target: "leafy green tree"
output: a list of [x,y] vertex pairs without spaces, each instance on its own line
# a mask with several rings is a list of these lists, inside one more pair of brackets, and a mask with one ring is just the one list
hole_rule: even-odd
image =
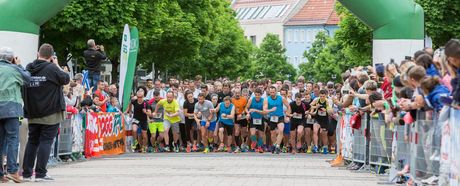
[[426,31],[428,36],[432,37],[434,45],[438,47],[443,46],[446,42],[452,38],[460,38],[460,27],[458,26],[460,23],[460,5],[458,1],[446,0],[435,0],[437,1],[429,0],[414,0],[423,7],[425,14],[425,21]]
[[254,79],[258,77],[264,77],[276,80],[294,80],[296,75],[296,71],[292,64],[288,63],[285,54],[286,49],[284,49],[278,36],[274,34],[268,34],[263,40],[261,44],[254,57],[255,58],[252,62],[251,67],[246,75],[250,76],[246,78]]
[[[224,76],[235,77],[242,73],[243,69],[248,68],[250,55],[252,51],[252,46],[249,41],[245,40],[243,32],[235,18],[235,14],[227,0],[196,0],[192,1],[176,0],[134,0],[130,1],[108,0],[74,0],[59,14],[42,27],[41,41],[54,44],[60,59],[70,53],[83,65],[82,53],[86,48],[86,41],[91,38],[95,39],[97,43],[104,45],[114,68],[117,69],[123,28],[124,24],[138,27],[140,34],[140,48],[138,58],[138,64],[143,68],[151,69],[152,64],[155,64],[156,76],[160,71],[186,78],[201,74],[209,78]],[[113,77],[116,82],[117,72],[113,71]]]

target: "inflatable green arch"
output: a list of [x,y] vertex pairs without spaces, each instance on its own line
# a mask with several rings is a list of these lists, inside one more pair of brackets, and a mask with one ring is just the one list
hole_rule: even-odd
[[12,48],[17,55],[21,57],[24,65],[33,61],[36,57],[39,41],[40,26],[57,14],[61,10],[71,1],[69,0],[4,0],[0,2],[0,46],[7,46]]
[[416,51],[424,48],[424,39],[425,35],[424,30],[424,13],[422,8],[412,0],[338,0],[343,5],[362,21],[367,25],[373,29],[373,64],[381,63],[388,64],[392,58],[397,62],[401,61],[407,56],[412,56]]

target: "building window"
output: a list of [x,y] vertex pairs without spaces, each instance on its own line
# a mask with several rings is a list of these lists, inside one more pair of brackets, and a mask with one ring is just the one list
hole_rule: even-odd
[[291,30],[287,30],[287,34],[286,32],[287,38],[287,42],[290,43],[292,41],[291,34],[292,31]]
[[254,35],[252,36],[250,36],[250,37],[252,44],[256,45],[256,36]]
[[305,41],[305,32],[306,31],[302,30],[300,32],[300,42],[304,43]]
[[298,64],[298,57],[296,55],[294,58],[294,63],[292,64]]
[[298,30],[295,30],[294,33],[293,38],[294,42],[298,42],[297,38],[298,34]]

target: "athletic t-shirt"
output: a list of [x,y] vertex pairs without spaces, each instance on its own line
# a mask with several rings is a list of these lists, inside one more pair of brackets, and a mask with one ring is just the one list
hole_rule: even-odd
[[224,103],[221,103],[220,105],[219,112],[220,110],[219,121],[226,125],[234,125],[233,120],[234,119],[222,118],[222,114],[230,115],[233,107],[233,104],[230,103],[229,107],[226,107]]
[[235,114],[238,115],[243,113],[244,109],[245,108],[247,103],[247,99],[244,97],[240,97],[239,99],[233,98],[232,99],[232,103],[235,107]]
[[142,103],[138,103],[138,100],[134,100],[130,103],[133,105],[133,118],[137,120],[142,123],[147,123],[147,116],[143,111],[143,109],[151,109],[147,102],[148,101],[143,101]]
[[205,100],[204,101],[202,104],[198,102],[195,105],[195,107],[194,112],[196,113],[201,112],[202,116],[201,119],[202,121],[206,121],[209,117],[212,114],[211,122],[212,121],[216,121],[217,119],[215,114],[211,113],[211,109],[215,108],[214,107],[211,101]]
[[[105,96],[100,90],[96,90],[94,94],[98,95],[100,101],[104,101],[105,97]],[[100,106],[101,110],[101,112],[106,112],[107,106],[105,102],[104,104],[103,104]]]
[[[151,122],[163,122],[164,120],[164,110],[162,106],[160,106],[157,112],[157,115],[149,118],[153,121]],[[157,100],[155,101],[153,101],[151,105],[151,108],[155,108],[157,104],[159,101]]]
[[[185,109],[187,109],[187,113],[189,114],[193,114],[195,109],[195,105],[198,101],[198,100],[194,98],[193,102],[191,103],[187,100],[184,102],[183,107]],[[189,118],[187,119],[191,119],[193,118]]]
[[223,101],[223,99],[227,96],[231,97],[234,95],[230,92],[226,93],[222,92],[218,92],[218,103],[224,102]]
[[279,95],[278,94],[274,100],[270,95],[267,99],[268,104],[268,108],[269,110],[275,107],[276,107],[276,110],[273,112],[271,112],[267,115],[270,116],[280,116],[278,117],[284,116],[283,105],[283,100],[282,96]]
[[291,110],[293,115],[293,119],[305,119],[305,113],[307,108],[305,104],[302,101],[300,105],[297,105],[296,101],[292,101],[290,104]]
[[167,120],[172,123],[177,123],[181,121],[179,114],[178,116],[170,117],[166,115],[166,113],[173,114],[179,111],[180,108],[178,103],[175,99],[171,102],[168,102],[167,99],[162,99],[157,103],[158,105],[163,106],[164,110],[164,119]]
[[[251,104],[249,108],[250,109],[255,109],[261,111],[263,110],[263,105],[264,99],[262,98],[261,97],[259,101],[256,100],[256,98],[252,98]],[[258,119],[260,119],[264,116],[257,112],[252,112],[251,114],[251,118]]]

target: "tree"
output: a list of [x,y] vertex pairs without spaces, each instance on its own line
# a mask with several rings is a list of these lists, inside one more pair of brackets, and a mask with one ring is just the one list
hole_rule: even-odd
[[450,0],[435,0],[437,1],[429,0],[416,0],[416,2],[422,6],[424,10],[425,14],[425,21],[426,31],[428,36],[432,37],[434,45],[438,47],[443,45],[452,38],[456,38],[460,37],[460,27],[458,26],[460,23],[460,3]]
[[371,64],[372,46],[372,30],[365,25],[345,8],[337,2],[336,9],[341,18],[341,22],[339,24],[339,28],[336,32],[333,38],[331,38],[324,32],[319,32],[316,37],[311,49],[309,51],[305,51],[304,55],[309,62],[299,65],[300,71],[300,75],[302,75],[309,79],[317,81],[340,81],[339,76],[346,70],[352,67],[359,66],[366,66]]
[[278,36],[274,34],[268,34],[263,40],[261,44],[260,49],[257,49],[250,69],[248,73],[246,78],[251,79],[258,77],[262,77],[270,78],[276,80],[294,80],[296,75],[296,71],[292,64],[288,63],[285,54],[286,49],[283,48],[280,41]]
[[[155,63],[156,76],[159,72],[167,72],[185,78],[191,77],[197,74],[201,74],[211,78],[222,76],[236,77],[244,69],[248,67],[248,62],[252,47],[248,40],[244,40],[244,35],[227,0],[196,0],[192,1],[174,0],[134,0],[130,1],[108,0],[74,0],[60,13],[42,27],[41,41],[52,43],[55,47],[58,54],[61,58],[71,53],[83,64],[81,55],[86,46],[86,41],[91,38],[95,39],[98,44],[103,44],[113,65],[117,69],[121,39],[124,24],[138,27],[140,34],[140,48],[138,58],[138,63],[142,68],[151,69],[152,64]],[[115,70],[113,76],[117,75]]]

